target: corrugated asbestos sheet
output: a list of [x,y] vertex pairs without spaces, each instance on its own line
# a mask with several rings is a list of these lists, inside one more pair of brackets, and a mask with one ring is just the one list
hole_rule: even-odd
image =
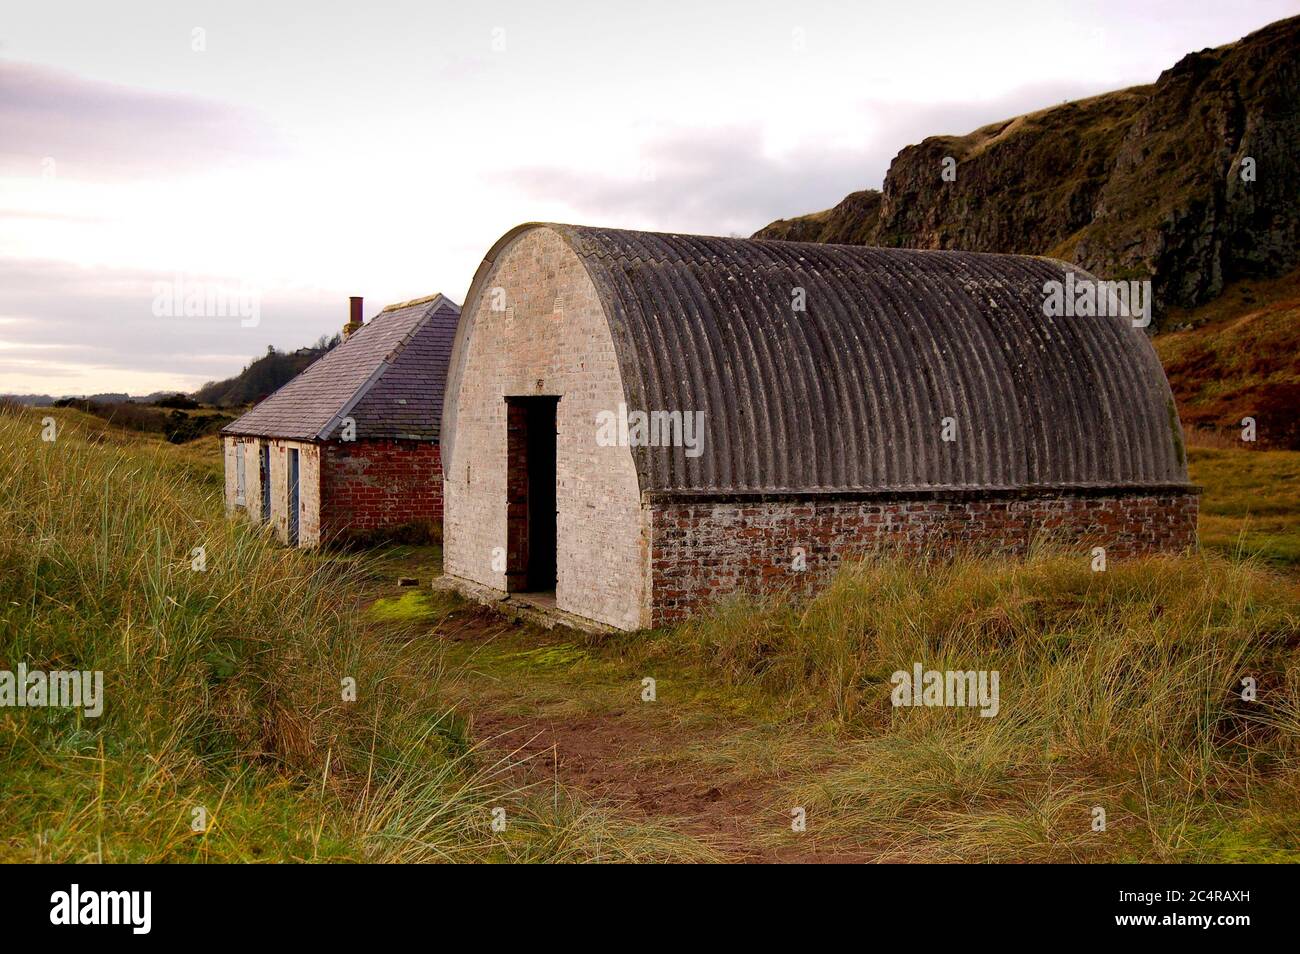
[[460,311],[457,305],[440,294],[397,306],[390,306],[246,414],[224,428],[222,433],[304,440],[329,440],[337,436],[344,416],[356,420],[356,439],[397,439],[438,440],[447,370]]
[[[1126,318],[1044,316],[1043,282],[1063,279],[1070,267],[1054,260],[1018,256],[870,248],[647,233],[550,224],[582,258],[607,307],[630,409],[704,411],[703,454],[690,458],[681,447],[634,450],[642,491],[726,493],[1187,484],[1186,465],[1171,393],[1151,344]],[[955,418],[956,442],[941,441],[942,418]],[[804,289],[806,312],[792,308],[795,288]]]

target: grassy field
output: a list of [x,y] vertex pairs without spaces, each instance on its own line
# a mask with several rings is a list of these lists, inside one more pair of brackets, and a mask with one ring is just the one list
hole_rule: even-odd
[[[363,564],[312,557],[275,546],[243,524],[223,518],[215,440],[175,448],[74,412],[17,412],[0,412],[0,441],[7,459],[0,477],[0,667],[104,672],[105,707],[99,719],[71,709],[0,709],[0,861],[509,860],[641,859],[702,856],[705,850],[670,832],[617,819],[559,790],[519,785],[511,760],[477,750],[440,691],[444,662],[437,642],[368,622],[359,601],[377,585]],[[52,413],[60,425],[56,441],[42,442],[40,418]],[[505,831],[493,831],[493,809],[505,809]],[[194,570],[194,548],[205,548],[206,569]],[[344,700],[343,679],[355,680],[355,701]]]
[[[289,552],[221,513],[219,463],[213,440],[176,447],[64,410],[56,442],[40,441],[40,412],[0,413],[0,438],[12,463],[0,475],[0,667],[103,670],[107,703],[98,720],[64,710],[0,709],[0,860],[953,860],[1300,861],[1300,601],[1295,580],[1300,531],[1295,452],[1192,448],[1193,478],[1204,485],[1201,555],[1118,563],[1097,574],[1078,556],[1042,553],[1027,561],[965,561],[927,566],[889,560],[849,567],[825,593],[798,609],[778,601],[735,601],[689,624],[647,634],[597,637],[515,623],[446,595],[397,588],[398,575],[429,580],[439,567],[436,548],[400,548],[360,555]],[[1001,699],[996,719],[965,708],[892,708],[890,674],[912,667],[999,670]],[[492,808],[506,808],[506,832],[491,830]],[[193,547],[205,547],[207,570],[192,570]],[[342,699],[342,678],[356,679],[356,702]],[[794,808],[805,810],[807,831],[790,829]],[[1244,677],[1259,687],[1253,702],[1240,697]],[[192,830],[194,808],[206,809],[206,830]],[[655,701],[643,699],[645,678],[655,679]]]
[[[779,604],[743,604],[665,637],[644,651],[700,660],[726,685],[758,685],[795,715],[830,726],[845,748],[826,772],[794,781],[788,801],[805,807],[833,835],[867,847],[881,840],[934,860],[1197,860],[1230,856],[1222,847],[1281,858],[1299,850],[1300,667],[1295,664],[1300,608],[1290,587],[1253,569],[1215,557],[1137,561],[1095,575],[1081,558],[1041,556],[1025,563],[961,561],[924,568],[896,561],[860,564],[801,611]],[[961,708],[896,709],[890,705],[890,674],[918,663],[939,670],[998,670],[1002,703],[995,719]],[[1240,681],[1249,675],[1263,688],[1254,704],[1240,700]],[[1100,806],[1106,813],[1107,831],[1091,830],[1092,812]]]

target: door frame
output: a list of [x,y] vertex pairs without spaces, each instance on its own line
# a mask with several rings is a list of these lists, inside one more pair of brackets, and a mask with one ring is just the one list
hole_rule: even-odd
[[287,497],[288,501],[288,543],[292,546],[297,546],[300,538],[300,502],[301,498],[300,479],[300,451],[296,448],[289,448]]

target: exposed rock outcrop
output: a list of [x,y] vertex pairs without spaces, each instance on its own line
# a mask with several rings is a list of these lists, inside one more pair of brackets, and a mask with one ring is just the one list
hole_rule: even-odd
[[[1216,297],[1227,283],[1241,278],[1279,275],[1300,264],[1300,17],[1280,21],[1226,46],[1187,55],[1153,83],[1031,113],[960,136],[936,136],[902,150],[890,166],[882,191],[855,192],[831,210],[769,224],[754,237],[886,246],[1045,254],[1071,261],[1106,278],[1152,279],[1157,301],[1156,321],[1167,306],[1191,307]],[[956,161],[954,181],[944,181],[945,156]]]

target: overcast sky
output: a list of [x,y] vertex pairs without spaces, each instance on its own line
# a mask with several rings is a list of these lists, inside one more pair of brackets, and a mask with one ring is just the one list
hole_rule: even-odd
[[[1223,44],[1298,10],[1296,0],[936,2],[929,0],[575,2],[242,2],[0,1],[0,393],[183,390],[234,373],[270,344],[293,348],[341,328],[348,295],[365,295],[367,318],[385,304],[441,291],[460,302],[484,252],[509,227],[531,219],[746,236],[771,220],[828,207],[854,189],[877,187],[897,150],[930,134],[957,134],[1021,112],[1153,79],[1188,51]],[[257,294],[258,319],[156,315],[158,283]]]

